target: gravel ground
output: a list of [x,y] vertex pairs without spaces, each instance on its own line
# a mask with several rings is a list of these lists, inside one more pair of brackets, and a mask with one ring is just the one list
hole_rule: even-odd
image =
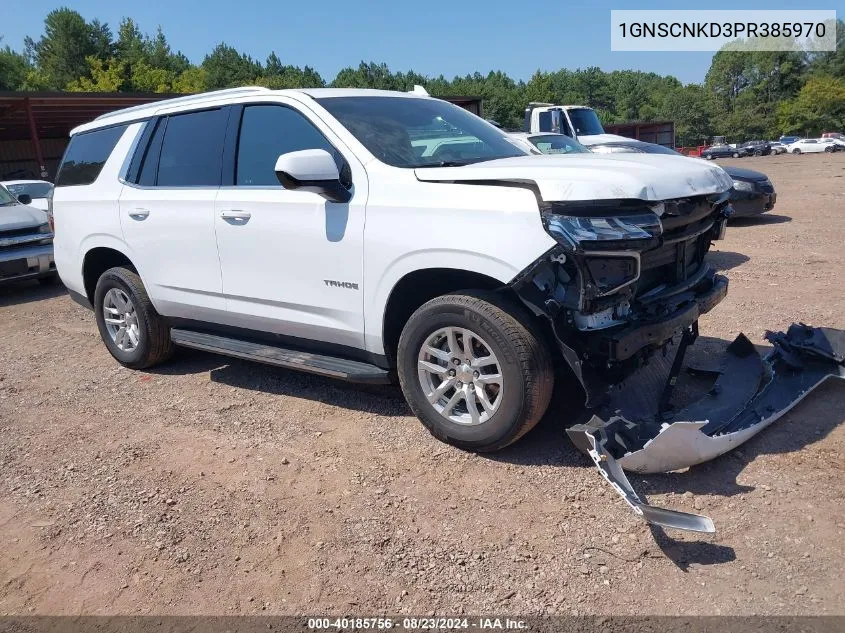
[[[560,407],[550,411],[540,426],[515,446],[489,457],[466,454],[435,441],[410,414],[396,388],[362,389],[319,378],[184,350],[168,366],[138,373],[117,366],[100,342],[92,315],[72,302],[61,289],[25,284],[0,290],[0,614],[302,614],[433,614],[484,613],[545,614],[845,614],[843,480],[845,389],[834,383],[822,388],[768,430],[730,455],[682,473],[631,478],[653,504],[708,513],[718,526],[714,536],[652,530],[634,516],[562,434]],[[768,172],[779,193],[777,208],[759,219],[736,221],[711,258],[732,279],[729,297],[701,323],[703,356],[743,331],[757,344],[766,329],[783,329],[794,321],[845,328],[845,294],[842,290],[842,245],[845,240],[845,154],[765,157],[726,161]]]

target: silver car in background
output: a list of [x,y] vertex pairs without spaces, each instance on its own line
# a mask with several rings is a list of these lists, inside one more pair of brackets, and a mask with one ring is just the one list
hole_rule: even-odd
[[5,187],[0,186],[0,284],[27,279],[37,279],[42,283],[51,283],[58,279],[53,256],[53,231],[46,211],[23,203]]

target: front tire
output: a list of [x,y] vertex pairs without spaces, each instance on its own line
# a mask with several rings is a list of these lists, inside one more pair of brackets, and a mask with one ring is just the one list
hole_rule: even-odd
[[132,369],[143,369],[161,363],[172,355],[173,351],[169,327],[153,306],[139,276],[132,269],[116,267],[108,270],[99,277],[94,294],[94,304],[96,320],[102,339],[112,356],[121,364]]
[[705,156],[706,161],[707,160],[713,160],[714,157],[713,156],[708,154],[708,155]]
[[801,150],[798,148],[796,148],[791,152],[795,155],[801,154]]
[[542,340],[519,309],[493,294],[466,292],[435,298],[418,309],[406,323],[399,341],[397,367],[402,390],[413,412],[436,438],[463,449],[481,452],[496,451],[516,441],[535,426],[547,409],[553,391],[554,377],[550,354]]
[[732,157],[735,158],[739,158],[740,156],[741,155],[737,152],[733,152],[735,153],[732,153]]

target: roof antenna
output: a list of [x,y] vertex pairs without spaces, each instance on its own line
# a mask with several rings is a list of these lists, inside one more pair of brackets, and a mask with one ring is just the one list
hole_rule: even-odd
[[422,86],[418,85],[414,85],[413,89],[407,92],[411,94],[422,96],[430,96],[426,89]]

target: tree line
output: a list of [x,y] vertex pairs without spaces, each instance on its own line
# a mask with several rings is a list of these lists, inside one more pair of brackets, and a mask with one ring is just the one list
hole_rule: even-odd
[[49,90],[127,92],[188,93],[245,85],[260,85],[275,89],[324,86],[409,90],[417,83],[436,96],[482,96],[485,116],[509,128],[521,128],[524,108],[529,101],[588,105],[596,109],[603,122],[674,120],[678,145],[700,145],[713,135],[726,135],[731,142],[793,134],[808,136],[845,129],[845,23],[838,20],[836,52],[765,51],[743,52],[725,50],[717,52],[702,84],[684,84],[674,77],[636,71],[605,72],[595,66],[576,70],[536,71],[528,81],[515,80],[499,70],[449,78],[424,76],[413,71],[392,72],[385,63],[365,62],[342,69],[329,82],[313,68],[284,64],[274,51],[262,62],[221,42],[196,66],[183,53],[173,50],[160,27],[154,36],[143,33],[132,18],[123,18],[116,32],[96,19],[89,22],[71,8],[52,10],[44,20],[44,32],[36,39],[27,36],[23,51],[0,47],[0,90]]

